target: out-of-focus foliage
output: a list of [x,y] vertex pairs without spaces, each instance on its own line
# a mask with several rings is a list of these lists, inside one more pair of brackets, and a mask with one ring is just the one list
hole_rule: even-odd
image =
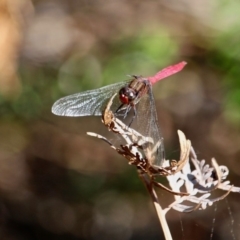
[[[239,3],[226,1],[152,1],[117,1],[73,0],[31,1],[1,0],[0,5],[0,178],[1,208],[0,239],[100,239],[153,239],[159,239],[162,235],[146,192],[138,178],[134,168],[127,165],[126,161],[108,149],[106,145],[86,136],[86,131],[93,131],[106,135],[110,134],[102,126],[99,117],[73,118],[58,117],[51,114],[51,107],[55,100],[66,95],[129,79],[128,74],[148,76],[167,66],[183,60],[189,62],[184,71],[154,85],[154,92],[159,120],[165,141],[167,157],[178,159],[178,146],[176,130],[181,129],[192,142],[199,155],[199,159],[215,157],[229,167],[233,183],[239,178],[239,159],[240,147],[239,122],[240,118],[239,43]],[[183,232],[179,219],[174,213],[169,216],[170,229],[174,229],[173,237],[187,239],[202,239],[209,238],[212,225],[212,217],[219,214],[214,232],[215,240],[234,232],[236,240],[239,235],[238,230],[232,225],[226,205],[222,204],[216,214],[210,211],[180,216],[183,220]],[[233,195],[228,198],[234,221],[239,222],[238,199]],[[162,204],[168,204],[171,198],[165,193],[159,192]]]

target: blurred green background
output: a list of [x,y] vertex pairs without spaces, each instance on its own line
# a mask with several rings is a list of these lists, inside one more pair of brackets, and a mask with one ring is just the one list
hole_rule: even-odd
[[[109,136],[99,117],[71,118],[54,116],[51,112],[51,106],[60,97],[128,79],[127,74],[150,76],[166,66],[185,60],[188,64],[183,71],[155,85],[154,92],[160,125],[165,141],[166,152],[169,159],[179,159],[179,149],[176,129],[181,129],[191,141],[200,159],[205,158],[208,162],[214,156],[220,164],[228,166],[230,170],[230,179],[232,183],[239,186],[240,128],[240,35],[238,31],[240,26],[239,3],[235,1],[191,1],[187,0],[173,1],[137,1],[117,0],[113,1],[93,0],[21,0],[0,0],[0,197],[0,240],[64,239],[163,239],[162,232],[149,197],[134,168],[101,141],[86,136],[87,130]],[[167,217],[174,239],[239,239],[239,196],[231,193],[227,199],[206,210],[185,214],[171,212]],[[160,202],[168,205],[172,200],[172,196],[165,192],[159,191]],[[214,234],[210,238],[212,229]]]

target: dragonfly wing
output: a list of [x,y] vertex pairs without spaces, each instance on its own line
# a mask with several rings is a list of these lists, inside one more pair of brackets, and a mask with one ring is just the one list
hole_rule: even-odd
[[[119,91],[127,82],[120,82],[114,84],[108,85],[98,89],[90,90],[84,92],[78,93],[64,97],[56,101],[52,107],[52,111],[55,115],[76,117],[81,116],[88,116],[93,115],[97,116],[102,114],[103,108],[106,106],[107,102],[113,94]],[[115,97],[115,110],[120,105],[120,101]]]
[[161,134],[157,116],[157,113],[154,99],[152,90],[152,86],[153,85],[149,84],[149,88],[147,93],[142,96],[138,104],[137,105],[136,130],[140,132],[143,136],[151,137],[153,141],[153,145],[152,143],[148,143],[144,149],[145,152],[151,163],[155,165],[160,166],[162,165],[165,158],[164,150],[164,146],[163,139]]

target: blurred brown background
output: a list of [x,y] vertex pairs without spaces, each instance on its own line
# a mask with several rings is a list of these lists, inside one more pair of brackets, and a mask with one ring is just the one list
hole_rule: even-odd
[[[187,0],[171,1],[137,1],[117,0],[113,1],[93,0],[20,0],[0,0],[0,204],[0,240],[64,239],[164,239],[147,192],[138,177],[135,169],[113,151],[104,143],[86,136],[87,131],[109,135],[98,117],[72,118],[54,116],[51,112],[51,105],[60,97],[120,81],[127,80],[127,74],[152,75],[162,68],[184,60],[189,63],[183,71],[155,85],[154,92],[161,129],[164,137],[168,159],[178,158],[179,152],[177,129],[181,129],[191,141],[200,159],[205,158],[208,162],[214,156],[220,164],[228,166],[230,170],[230,181],[239,187],[240,127],[240,35],[239,31],[240,19],[239,11],[240,5],[237,1],[191,1]],[[199,211],[189,214],[169,213],[167,217],[174,239],[239,239],[239,195],[232,193],[224,200],[204,211]],[[168,205],[173,197],[166,192],[158,191],[161,202]]]

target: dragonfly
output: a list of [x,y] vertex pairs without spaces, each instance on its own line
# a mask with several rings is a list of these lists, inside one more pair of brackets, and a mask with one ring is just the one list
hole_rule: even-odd
[[[153,85],[159,81],[181,71],[187,63],[184,61],[167,67],[158,72],[154,76],[146,77],[132,75],[132,80],[124,81],[112,84],[96,89],[70,95],[57,100],[52,107],[52,113],[56,115],[73,117],[88,116],[101,116],[110,98],[116,93],[118,93],[118,98],[115,98],[111,108],[117,117],[121,117],[125,119],[132,114],[129,126],[133,127],[137,131],[144,136],[151,137],[154,142],[150,146],[146,146],[146,149],[155,149],[154,157],[151,161],[151,163],[158,166],[162,166],[165,158],[163,139],[160,131],[155,103],[152,88]],[[155,145],[157,142],[159,143],[157,149]]]

